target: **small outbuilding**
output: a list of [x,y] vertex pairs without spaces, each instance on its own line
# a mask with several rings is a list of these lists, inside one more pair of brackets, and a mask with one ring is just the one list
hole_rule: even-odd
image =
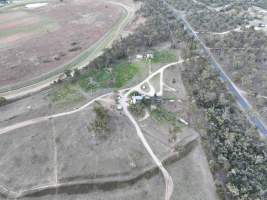
[[151,53],[147,53],[146,55],[146,59],[153,59],[154,57],[155,56]]
[[144,58],[144,56],[140,54],[137,54],[136,57],[136,59],[140,60]]
[[117,110],[121,111],[122,109],[123,111],[123,108],[121,104],[117,104]]
[[142,96],[132,96],[132,103],[135,104],[143,100],[144,97]]

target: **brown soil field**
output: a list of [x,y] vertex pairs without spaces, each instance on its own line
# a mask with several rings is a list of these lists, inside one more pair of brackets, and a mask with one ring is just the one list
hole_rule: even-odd
[[13,12],[12,15],[9,13],[1,13],[0,18],[1,21],[0,24],[7,23],[9,21],[16,20],[26,16],[26,13],[22,11],[16,11],[18,12]]
[[39,22],[38,18],[34,17],[30,18],[29,16],[28,18],[24,18],[16,19],[16,21],[14,21],[7,23],[0,24],[0,29],[2,30],[16,28],[19,26],[21,27],[22,26],[27,26],[33,24],[35,24]]
[[88,48],[107,33],[119,19],[123,12],[122,8],[110,3],[106,1],[90,0],[72,0],[60,2],[55,0],[52,0],[45,6],[33,9],[28,9],[24,7],[20,7],[15,9],[10,9],[0,13],[0,87],[8,86],[33,79],[53,70],[74,58]]

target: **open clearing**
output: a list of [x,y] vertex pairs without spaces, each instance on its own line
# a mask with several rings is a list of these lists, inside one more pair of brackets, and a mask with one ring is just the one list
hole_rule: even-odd
[[[4,154],[0,167],[5,173],[0,180],[0,185],[9,189],[8,196],[12,191],[22,195],[24,200],[45,199],[112,199],[131,200],[148,199],[159,200],[163,198],[164,192],[164,180],[137,135],[136,130],[131,122],[123,112],[116,110],[116,94],[104,97],[100,102],[107,110],[110,117],[109,124],[109,130],[105,137],[100,136],[90,128],[95,118],[93,108],[95,103],[81,110],[76,107],[72,114],[48,119],[42,122],[22,128],[0,135],[1,139],[0,148]],[[180,129],[170,133],[171,125],[169,121],[157,121],[149,116],[139,124],[149,144],[157,156],[171,172],[175,183],[174,191],[180,190],[181,194],[175,193],[171,199],[178,200],[181,196],[185,199],[195,199],[200,195],[202,199],[213,200],[217,199],[216,194],[207,161],[201,147],[198,134],[189,127],[180,125]],[[164,97],[168,98],[162,103],[164,113],[170,114],[169,110],[174,111],[175,115],[184,119],[188,120],[189,115],[186,102],[187,96],[180,75],[179,64],[165,70],[163,79],[158,81],[164,81]],[[25,100],[20,101],[13,103],[24,108],[30,103]],[[12,124],[13,116],[8,117],[7,121],[2,117],[3,125],[7,123]],[[29,117],[22,108],[16,112],[22,112],[22,118]],[[46,107],[45,99],[39,100],[42,108]],[[38,105],[32,105],[32,112],[38,112]],[[35,163],[35,160],[41,160],[41,166]],[[171,103],[167,99],[172,99],[177,100]],[[13,165],[14,161],[21,165]],[[17,135],[19,141],[14,141]],[[16,173],[15,179],[12,172]]]
[[54,1],[50,1],[47,5],[30,9],[24,6],[3,10],[0,14],[0,87],[8,86],[13,84],[28,81],[54,70],[70,61],[87,49],[95,42],[105,35],[121,17],[123,12],[122,8],[106,1],[88,0],[73,0],[64,2]]

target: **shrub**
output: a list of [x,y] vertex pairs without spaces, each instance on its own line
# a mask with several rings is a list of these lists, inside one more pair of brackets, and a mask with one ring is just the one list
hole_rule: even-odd
[[2,106],[6,104],[7,103],[7,99],[4,97],[0,97],[0,106]]

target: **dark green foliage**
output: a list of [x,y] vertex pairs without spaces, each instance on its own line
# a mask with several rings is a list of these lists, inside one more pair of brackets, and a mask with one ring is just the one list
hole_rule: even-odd
[[257,138],[258,133],[250,124],[234,102],[232,96],[226,92],[227,90],[216,74],[212,72],[207,63],[203,60],[197,63],[191,63],[184,69],[184,79],[187,83],[187,85],[199,108],[203,110],[206,114],[207,128],[207,138],[212,157],[214,177],[217,179],[216,182],[221,182],[220,189],[221,192],[225,190],[228,191],[224,195],[231,199],[242,199],[246,200],[255,199],[263,199],[263,194],[267,187],[267,153],[265,143],[261,141]]
[[87,72],[80,75],[78,80],[79,84],[83,89],[87,91],[89,90],[93,90],[101,88],[118,88],[122,87],[128,83],[137,73],[138,71],[138,67],[136,64],[132,64],[124,61],[121,61],[121,63],[116,65],[112,65],[112,67],[110,68],[106,68],[92,69]]
[[267,6],[267,2],[264,0],[252,1],[254,0],[234,0],[236,1],[228,0],[199,0],[195,1],[191,0],[166,0],[177,9],[186,11],[185,14],[187,19],[193,26],[197,31],[204,32],[222,32],[236,28],[241,26],[248,25],[249,21],[253,20],[252,15],[248,12],[248,8],[253,5],[265,7]]
[[224,32],[222,31],[225,31],[230,30],[236,28],[241,25],[247,25],[248,23],[248,19],[244,16],[240,16],[239,17],[238,12],[236,12],[232,14],[225,13],[221,14],[220,12],[207,10],[208,9],[204,9],[197,12],[191,13],[188,17],[189,20],[192,25],[199,31]]
[[266,78],[267,76],[265,67],[267,59],[267,36],[260,31],[255,31],[253,27],[248,29],[244,28],[242,32],[233,32],[228,34],[224,37],[212,36],[214,37],[207,36],[203,36],[208,46],[214,48],[214,53],[223,65],[227,67],[227,72],[235,82],[242,88],[246,88],[249,92],[258,93],[262,95],[267,95],[266,91],[267,89]]
[[104,108],[100,103],[99,105],[98,105],[94,107],[94,111],[96,115],[95,119],[93,123],[91,123],[91,128],[94,132],[98,134],[98,136],[106,136],[106,135],[109,130],[109,125],[110,117],[108,113],[108,110]]
[[73,77],[71,81],[74,82],[78,81],[81,75],[81,72],[76,68],[75,68],[73,73]]
[[197,1],[202,2],[208,5],[215,7],[225,6],[230,4],[230,5],[234,6],[235,5],[246,6],[250,6],[252,5],[261,7],[266,8],[267,8],[267,2],[264,0],[234,0],[236,1],[230,0],[199,0]]
[[6,98],[2,97],[0,97],[0,106],[2,106],[6,104],[7,102]]
[[172,123],[176,121],[176,117],[174,113],[167,111],[167,110],[160,106],[159,105],[156,109],[152,110],[151,114],[153,118],[157,121],[162,122],[172,122]]
[[68,69],[64,71],[64,73],[66,76],[67,77],[71,77],[71,75],[72,71]]
[[129,106],[129,110],[133,115],[137,117],[141,117],[144,116],[145,110],[145,105],[142,103],[138,103],[136,104],[132,104]]

